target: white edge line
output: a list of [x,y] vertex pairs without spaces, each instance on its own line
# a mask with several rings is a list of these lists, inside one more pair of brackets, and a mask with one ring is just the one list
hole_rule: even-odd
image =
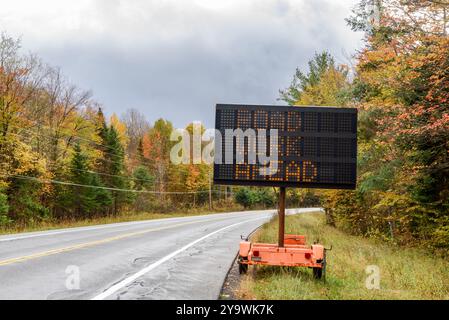
[[[46,232],[44,231],[38,231],[22,235],[0,235],[0,242],[4,242],[27,239],[31,238],[49,236],[68,233],[88,231],[92,231],[111,228],[116,228],[143,224],[157,222],[173,222],[186,219],[187,218],[195,218],[207,220],[216,216],[226,215],[258,212],[265,213],[273,212],[276,213],[276,209],[260,210],[236,212],[222,213],[218,213],[194,216],[189,217],[187,216],[181,217],[165,218],[136,221],[114,223],[110,223],[102,225],[77,227],[71,228],[50,230]],[[325,211],[321,208],[300,208],[298,209],[287,209],[286,212],[287,215],[317,211]]]
[[169,218],[151,219],[138,221],[134,221],[114,223],[110,223],[102,225],[86,226],[62,229],[49,230],[48,232],[42,231],[31,232],[31,234],[17,235],[0,235],[0,242],[5,242],[26,239],[37,237],[49,236],[54,235],[68,233],[88,231],[93,231],[101,229],[115,228],[157,222],[173,222],[190,218],[198,218],[197,220],[202,220],[202,218],[207,218],[203,220],[213,219],[215,216],[219,216],[227,214],[237,214],[258,212],[267,213],[274,210],[264,210],[260,211],[257,210],[253,211],[232,212],[226,213],[217,213],[193,216],[184,216]]
[[238,225],[246,223],[252,221],[266,219],[271,216],[266,216],[258,218],[247,220],[224,227],[206,235],[200,238],[169,254],[157,261],[149,265],[136,273],[112,286],[100,294],[92,298],[91,300],[102,300],[118,291],[127,285],[133,282],[140,277],[144,275],[175,256],[209,237],[220,232]]

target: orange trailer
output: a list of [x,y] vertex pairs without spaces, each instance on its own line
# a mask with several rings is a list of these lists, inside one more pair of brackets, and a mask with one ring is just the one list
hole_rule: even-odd
[[281,187],[279,201],[279,235],[278,244],[258,243],[252,243],[246,239],[240,243],[239,257],[238,260],[240,273],[246,273],[249,265],[265,265],[280,266],[303,267],[308,267],[313,269],[313,274],[315,278],[320,279],[325,277],[326,261],[326,249],[321,244],[306,245],[306,237],[302,235],[285,235],[285,187]]

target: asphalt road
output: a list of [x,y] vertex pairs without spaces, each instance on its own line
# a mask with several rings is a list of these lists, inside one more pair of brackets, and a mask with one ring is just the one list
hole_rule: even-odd
[[[0,299],[217,299],[227,273],[237,253],[240,236],[248,234],[267,221],[276,213],[273,209],[265,211],[252,211],[121,223],[0,236]],[[315,209],[297,209],[286,213],[297,213],[311,211]]]

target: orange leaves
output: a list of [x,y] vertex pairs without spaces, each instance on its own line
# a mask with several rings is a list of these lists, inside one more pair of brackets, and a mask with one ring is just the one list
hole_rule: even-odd
[[197,166],[193,165],[189,165],[188,168],[188,174],[186,180],[186,184],[187,190],[192,191],[197,191],[198,188],[200,183],[199,179],[200,173],[199,169]]
[[164,161],[164,156],[166,159],[164,152],[164,142],[162,138],[161,133],[156,131],[157,132],[150,132],[145,134],[142,138],[142,142],[143,154],[145,158],[149,159],[153,162],[157,162]]
[[150,151],[152,148],[152,142],[149,137],[148,134],[149,133],[147,133],[143,135],[142,140],[142,144],[143,156],[148,159],[150,156]]

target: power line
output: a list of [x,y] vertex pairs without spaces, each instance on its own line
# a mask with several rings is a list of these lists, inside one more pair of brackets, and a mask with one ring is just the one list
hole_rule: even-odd
[[[152,180],[136,178],[128,177],[129,176],[115,175],[106,173],[98,172],[91,170],[86,170],[74,168],[71,165],[69,169],[72,170],[80,172],[84,172],[92,174],[97,174],[103,176],[116,177],[134,181],[138,181],[149,182],[153,183],[154,181]],[[57,164],[57,162],[49,159],[45,159],[46,161],[54,164]],[[23,137],[22,135],[14,133],[11,133],[11,134]],[[106,159],[101,159],[104,160],[108,160]]]
[[126,177],[128,176],[115,175],[106,173],[96,172],[97,171],[79,169],[71,167],[70,169],[76,171],[83,172],[105,176],[122,178],[135,181],[149,182],[153,183],[155,181],[151,180],[138,178]]
[[[126,189],[121,189],[86,185],[79,185],[80,186],[105,189],[118,191],[131,192],[149,193],[158,194],[188,194],[205,193],[210,191],[184,192],[168,192],[146,191],[142,191]],[[135,181],[154,182],[151,180],[137,178],[133,178],[125,176],[109,174],[95,171],[91,170],[86,170],[73,168],[69,168],[72,170],[94,174],[113,177],[117,177]],[[38,181],[44,183],[50,183],[70,185],[78,185],[68,182],[48,179],[44,180],[33,177],[16,175],[10,177],[15,177],[21,179],[26,179]],[[56,139],[54,137],[40,133],[35,132],[31,130],[15,125],[10,125],[27,132],[29,132],[33,135],[52,139]],[[19,133],[9,132],[12,134],[24,138],[30,138],[27,136],[25,136]],[[113,163],[119,163],[108,159],[100,158],[99,160],[105,161]],[[102,145],[97,143],[92,140],[84,139],[85,140],[96,144],[102,146]],[[45,160],[52,163],[56,163],[58,162],[48,159]],[[119,157],[118,155],[117,155],[102,151],[104,153]],[[64,139],[63,137],[59,137],[58,140]],[[143,164],[143,162],[137,161],[139,164]],[[213,192],[217,192],[215,189]],[[82,139],[84,138],[78,137]]]
[[[54,137],[52,137],[47,135],[40,134],[30,131],[26,129],[22,129],[22,130],[32,132],[32,134],[36,136],[45,137],[50,139]],[[98,158],[99,160],[108,162],[109,163],[115,164],[119,163],[118,161],[114,161],[109,159],[102,158]],[[30,138],[28,137],[18,133],[14,133],[13,132],[9,133],[23,138]],[[114,155],[110,153],[102,151],[100,151],[100,152],[108,154],[119,157],[124,160],[125,160],[125,157],[123,156]],[[140,165],[147,165],[149,164],[138,160],[132,160],[135,161]],[[54,163],[58,163],[56,161],[48,160],[48,159],[46,160]],[[63,137],[59,138],[56,139],[60,140],[63,139],[61,138]]]
[[[111,147],[100,143],[91,139],[86,138],[75,134],[69,135],[66,132],[65,136],[68,137],[73,137],[83,141],[90,142],[94,144],[103,148],[107,148],[114,151],[114,148]],[[42,123],[32,121],[28,119],[30,122],[34,124],[45,128],[50,128],[51,130],[51,126],[46,125]],[[60,126],[60,128],[70,130],[76,130],[73,128],[69,128],[62,126]],[[101,150],[104,153],[119,157],[118,156],[109,152]],[[11,125],[13,126],[20,129],[29,130],[15,125]],[[138,154],[129,152],[129,155],[138,156]],[[54,137],[49,136],[49,137],[54,138]]]
[[[153,183],[154,181],[146,179],[134,178],[126,176],[109,174],[95,171],[91,170],[75,169],[77,168],[70,167],[71,170],[75,170],[80,172],[84,172],[94,174],[103,175],[101,176],[117,177],[122,178],[133,181],[140,181],[149,182]],[[108,159],[100,158],[96,160],[99,160],[104,161],[116,164],[119,163]],[[25,136],[18,133],[11,133],[13,132],[9,133],[23,138],[29,138]],[[48,159],[44,159],[48,162],[55,164],[59,163],[58,162],[53,160]],[[35,135],[39,135],[37,133],[33,132],[31,132]],[[27,132],[29,130],[23,129]],[[50,136],[45,136],[48,137]],[[139,163],[142,164],[144,163]]]
[[[75,183],[71,182],[55,180],[51,179],[43,179],[35,177],[19,175],[1,174],[1,176],[5,178],[7,177],[33,181],[46,184],[55,184],[75,186],[82,187],[107,190],[113,191],[128,192],[136,193],[159,194],[189,194],[208,193],[210,190],[198,191],[173,192],[167,191],[168,192],[155,191],[139,190],[125,189],[109,187],[89,185]],[[220,192],[215,190],[214,190],[216,192]]]
[[[109,148],[113,151],[112,147],[106,146],[97,142],[93,140],[81,137],[77,135],[72,135],[61,133],[61,135],[66,137],[67,138],[73,138],[92,143],[103,148]],[[20,127],[15,125],[11,125],[13,126],[24,131],[29,132],[35,136],[45,137],[50,139],[63,140],[63,137],[59,137],[57,138],[47,134],[42,133],[38,133],[26,128]],[[125,155],[120,156],[122,155],[113,154],[113,153],[102,150],[100,150],[100,152],[119,158],[123,160],[125,160]],[[137,161],[141,164],[145,164],[143,162]],[[134,153],[130,153],[130,155],[135,155]],[[26,136],[20,135],[24,138]]]
[[[78,136],[79,135],[71,135],[71,137],[75,137],[81,140],[91,142],[105,148],[109,148],[110,150],[114,150],[112,147],[103,145],[93,140]],[[33,124],[42,127],[50,128],[52,127],[44,124],[44,123],[32,121],[33,120],[26,119],[28,120]],[[68,128],[61,125],[59,128],[64,129],[70,130],[74,130],[74,128]],[[18,127],[23,129],[25,129],[22,127]]]
[[[34,132],[28,128],[25,128],[17,125],[11,124],[11,126],[16,128],[30,133],[37,137],[44,137],[49,139],[66,140],[62,137],[73,138],[84,141],[92,143],[98,146],[103,148],[107,148],[111,150],[115,150],[112,147],[104,145],[93,140],[82,137],[78,135],[72,134],[72,135],[65,133],[59,132],[63,136],[57,138],[47,134]],[[135,162],[139,165],[143,165],[145,166],[149,165],[149,160],[141,161],[134,158],[139,155],[135,153],[128,152],[130,156],[134,156],[133,162]],[[99,150],[101,153],[110,155],[113,157],[120,159],[124,161],[126,160],[126,154],[120,155],[115,154],[103,150]],[[117,164],[119,162],[108,159],[102,158],[100,159],[109,163]],[[31,122],[38,125],[41,125],[43,127],[52,128],[41,123],[39,123]],[[19,136],[23,138],[29,138],[25,136],[15,133],[11,133]],[[60,127],[64,129],[73,130],[73,128]]]

